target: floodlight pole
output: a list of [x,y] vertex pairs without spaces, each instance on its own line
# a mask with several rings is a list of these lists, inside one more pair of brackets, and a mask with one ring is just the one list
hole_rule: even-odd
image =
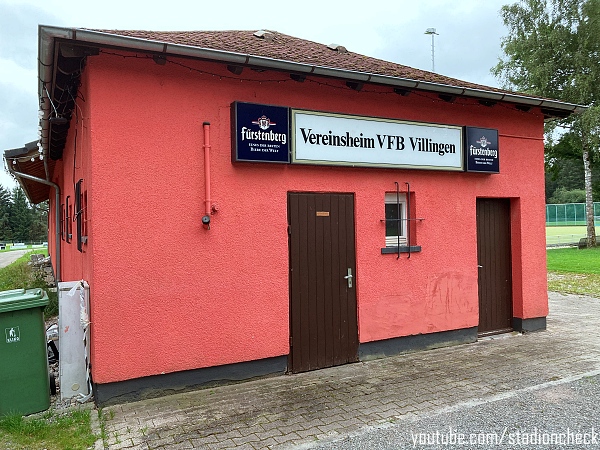
[[440,35],[436,32],[436,28],[430,28],[426,29],[425,34],[427,34],[431,35],[432,42],[431,46],[432,60],[432,72],[435,72],[435,68],[434,49],[434,39],[435,35]]

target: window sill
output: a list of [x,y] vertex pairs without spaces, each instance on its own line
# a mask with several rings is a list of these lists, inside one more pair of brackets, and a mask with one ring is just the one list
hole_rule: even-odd
[[399,247],[395,246],[393,247],[387,247],[381,248],[381,253],[384,254],[389,254],[408,253],[410,250],[410,253],[414,253],[421,252],[421,246],[410,246],[410,248],[407,246],[401,246]]

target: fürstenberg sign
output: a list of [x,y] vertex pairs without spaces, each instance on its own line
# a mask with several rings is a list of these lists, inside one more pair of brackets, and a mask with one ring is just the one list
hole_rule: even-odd
[[462,128],[457,126],[417,123],[387,119],[297,110],[292,110],[292,162],[297,163],[402,168],[414,168],[462,171],[464,162],[462,141],[463,137]]

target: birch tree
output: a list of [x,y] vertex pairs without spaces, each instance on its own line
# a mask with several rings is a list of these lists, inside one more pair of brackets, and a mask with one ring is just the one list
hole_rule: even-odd
[[587,247],[596,246],[592,188],[592,154],[598,152],[599,144],[600,126],[600,0],[522,0],[516,3],[503,6],[500,13],[510,34],[502,40],[503,55],[492,71],[503,83],[505,87],[526,93],[587,106],[586,112],[546,123],[547,145],[553,145],[552,134],[558,127],[562,132],[575,134],[581,143],[581,156],[584,169],[584,183],[586,198]]

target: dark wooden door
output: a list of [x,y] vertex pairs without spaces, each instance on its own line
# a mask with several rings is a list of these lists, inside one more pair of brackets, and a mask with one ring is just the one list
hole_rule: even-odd
[[289,371],[296,373],[358,361],[358,331],[357,318],[354,214],[354,194],[293,193],[288,193],[289,250],[290,254],[290,342]]
[[478,333],[483,334],[490,334],[510,330],[512,317],[512,276],[511,253],[510,204],[510,199],[492,199],[482,198],[476,200],[477,224],[478,287],[479,295],[479,320]]

